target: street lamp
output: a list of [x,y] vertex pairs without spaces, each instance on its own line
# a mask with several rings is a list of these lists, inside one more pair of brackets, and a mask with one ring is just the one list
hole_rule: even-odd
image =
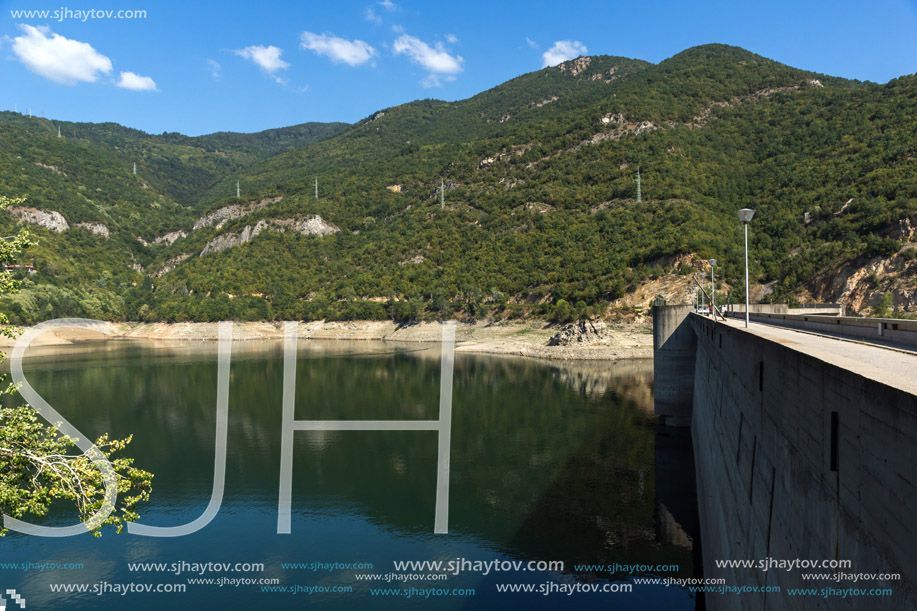
[[715,321],[716,320],[715,299],[715,273],[714,268],[717,263],[716,259],[707,260],[711,266],[711,312]]
[[744,225],[745,247],[745,284],[746,300],[745,323],[745,327],[748,328],[749,324],[749,282],[748,259],[748,226],[754,215],[754,209],[744,208],[738,211],[739,220]]

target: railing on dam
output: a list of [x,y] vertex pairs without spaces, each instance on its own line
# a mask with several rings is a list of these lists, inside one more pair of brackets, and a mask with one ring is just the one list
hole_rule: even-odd
[[[909,348],[917,348],[917,320],[859,318],[813,314],[756,313],[752,311],[749,316],[752,321],[853,339],[862,340]],[[744,312],[727,312],[726,317],[744,318]]]
[[[844,316],[846,312],[844,304],[799,304],[792,306],[785,304],[751,304],[748,309],[752,315],[757,314],[821,314],[839,316]],[[730,312],[744,315],[745,309],[745,304],[727,304],[722,306],[723,312]]]

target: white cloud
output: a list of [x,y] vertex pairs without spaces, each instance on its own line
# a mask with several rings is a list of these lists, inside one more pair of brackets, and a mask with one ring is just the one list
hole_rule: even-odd
[[24,34],[12,40],[12,49],[17,58],[31,71],[53,81],[64,84],[75,84],[79,82],[94,82],[103,74],[109,74],[113,69],[111,60],[94,49],[90,44],[69,39],[52,32],[46,27],[38,27],[22,24],[18,26]]
[[[463,57],[450,55],[444,48],[441,43],[437,43],[435,48],[415,37],[403,33],[395,42],[393,46],[393,54],[398,55],[407,55],[411,60],[427,69],[431,74],[420,83],[425,87],[441,86],[440,75],[453,75],[463,70]],[[445,80],[454,80],[453,76]]]
[[447,34],[446,33],[445,38],[450,44],[455,44],[459,42],[459,40],[456,35],[452,34]]
[[428,88],[439,87],[443,85],[438,75],[432,73],[420,81],[420,83],[424,88]]
[[212,59],[208,59],[207,62],[210,68],[212,77],[217,80],[221,78],[221,65],[216,61]]
[[376,14],[372,7],[367,7],[365,10],[365,19],[378,25],[382,24],[382,18]]
[[569,60],[588,53],[587,47],[582,43],[578,41],[561,40],[554,43],[552,47],[543,53],[544,67],[554,66]]
[[358,66],[371,60],[376,53],[375,49],[367,43],[361,40],[355,40],[351,41],[328,34],[319,35],[305,30],[301,36],[301,47],[327,57],[335,62],[342,62],[352,66]]
[[257,65],[277,82],[284,85],[288,82],[275,74],[278,70],[282,70],[287,68],[291,65],[281,59],[282,50],[274,45],[269,46],[253,45],[240,50],[236,50],[235,53],[240,56],[251,61]]
[[420,81],[420,84],[425,88],[430,88],[442,86],[443,81],[451,82],[456,80],[455,75],[440,75],[432,73]]
[[536,42],[527,37],[525,37],[525,41],[529,47],[533,48],[537,48],[538,46]]
[[120,79],[116,85],[121,88],[137,91],[156,91],[157,87],[153,79],[149,77],[138,75],[132,72],[120,72]]
[[397,9],[397,5],[390,0],[382,0],[376,3],[380,5],[388,11],[394,11]]

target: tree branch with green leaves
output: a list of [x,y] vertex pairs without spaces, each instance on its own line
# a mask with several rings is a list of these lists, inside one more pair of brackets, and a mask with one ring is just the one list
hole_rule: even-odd
[[[68,501],[74,505],[82,521],[86,522],[102,508],[106,501],[103,475],[87,452],[75,453],[76,440],[61,434],[54,426],[41,422],[34,410],[27,405],[0,408],[0,509],[4,515],[19,519],[28,515],[45,516],[57,499]],[[131,435],[121,439],[110,439],[106,433],[96,440],[95,447],[110,463],[115,473],[118,496],[115,507],[105,520],[98,524],[87,524],[87,530],[100,537],[102,525],[113,525],[120,534],[125,523],[138,519],[137,504],[150,498],[152,474],[133,466],[133,458],[114,455],[122,452],[131,441]],[[23,250],[34,243],[28,231],[22,229],[17,235],[0,238],[0,264],[9,264]],[[0,274],[0,293],[16,292],[20,282],[5,268]],[[0,312],[0,334],[15,340],[19,332],[9,324],[6,313]],[[22,203],[23,199],[0,196],[0,209]],[[16,386],[11,384],[0,392],[0,397],[17,394]],[[5,355],[0,354],[0,364],[6,359]],[[0,528],[0,536],[8,531]]]

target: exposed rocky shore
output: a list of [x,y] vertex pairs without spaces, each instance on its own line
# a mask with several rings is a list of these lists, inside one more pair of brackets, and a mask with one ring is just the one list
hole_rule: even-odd
[[[541,322],[485,323],[457,323],[456,334],[456,351],[567,360],[609,360],[639,358],[652,358],[652,335],[646,327],[639,325],[612,327],[599,323],[575,323],[562,328]],[[162,341],[213,341],[217,339],[218,323],[111,323],[109,336],[76,329],[64,329],[46,332],[36,340],[35,345],[65,345],[78,342],[104,339]],[[317,322],[300,322],[297,335],[303,339],[342,340],[366,340],[431,343],[441,341],[441,327],[439,323],[398,324],[391,321]],[[234,325],[234,340],[269,340],[283,338],[283,322],[239,322]],[[14,341],[3,337],[0,346],[8,353]]]

